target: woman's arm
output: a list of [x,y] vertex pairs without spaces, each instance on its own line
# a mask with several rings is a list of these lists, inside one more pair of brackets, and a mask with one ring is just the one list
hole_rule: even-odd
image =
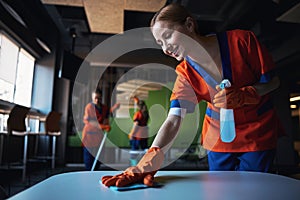
[[172,145],[179,131],[180,126],[183,118],[181,116],[173,115],[168,115],[167,119],[165,121],[159,130],[153,142],[151,147],[158,147],[165,153],[167,152]]
[[129,134],[129,137],[131,137],[135,136],[135,134],[137,130],[138,126],[138,122],[136,121],[134,121],[133,126]]
[[159,130],[151,147],[145,154],[141,159],[137,165],[132,167],[127,168],[123,173],[113,176],[106,176],[102,177],[102,183],[107,186],[111,186],[114,185],[120,187],[141,181],[145,184],[149,186],[153,186],[154,175],[159,169],[163,163],[164,157],[164,153],[166,153],[173,143],[177,135],[181,122],[185,115],[186,109],[176,108],[171,108],[167,118]]

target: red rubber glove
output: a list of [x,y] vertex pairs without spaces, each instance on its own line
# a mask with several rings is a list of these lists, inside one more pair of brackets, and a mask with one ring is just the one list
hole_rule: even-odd
[[219,86],[215,87],[218,91],[218,93],[214,96],[213,103],[215,107],[233,109],[241,107],[245,105],[258,104],[260,100],[260,96],[257,93],[255,88],[251,86],[247,86],[240,88],[231,87],[221,90]]
[[153,186],[153,182],[155,174],[162,164],[164,159],[164,155],[160,148],[155,147],[151,147],[147,152],[142,158],[137,165],[137,166],[127,168],[123,173],[113,176],[106,176],[102,177],[102,182],[106,187],[113,186],[121,187],[126,186],[135,183],[144,183],[144,184],[149,186]]
[[100,124],[100,128],[105,131],[108,132],[112,129],[111,128],[110,125],[108,125]]

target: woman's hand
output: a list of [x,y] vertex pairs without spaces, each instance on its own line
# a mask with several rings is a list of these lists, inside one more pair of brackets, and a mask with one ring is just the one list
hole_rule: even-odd
[[135,183],[144,183],[144,184],[149,186],[153,186],[154,176],[157,171],[161,166],[163,162],[164,158],[164,153],[159,149],[161,148],[153,147],[148,150],[148,151],[142,158],[137,165],[137,166],[127,168],[123,173],[113,176],[106,176],[102,177],[102,182],[106,187],[113,186],[122,187]]
[[214,107],[233,109],[241,107],[245,105],[258,104],[260,100],[260,97],[253,86],[246,86],[241,88],[237,88],[233,86],[226,88],[225,87],[222,91],[219,85],[217,85],[216,88],[218,92],[214,97],[213,101]]

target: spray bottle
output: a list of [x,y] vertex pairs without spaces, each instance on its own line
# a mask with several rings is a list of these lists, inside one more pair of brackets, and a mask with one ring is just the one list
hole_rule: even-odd
[[[222,142],[228,143],[232,142],[235,138],[236,137],[235,126],[234,116],[233,109],[220,108],[220,137]],[[229,80],[228,79],[224,79],[219,85],[222,90],[226,88],[231,87],[231,84]]]

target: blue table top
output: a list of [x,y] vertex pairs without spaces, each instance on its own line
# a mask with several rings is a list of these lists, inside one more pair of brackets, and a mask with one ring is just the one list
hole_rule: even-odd
[[11,197],[10,200],[61,200],[72,200],[81,199],[88,200],[95,199],[124,200],[153,199],[157,200],[164,199],[170,199],[175,200],[179,199],[200,200],[202,199],[209,200],[280,200],[284,199],[289,200],[300,200],[300,181],[295,179],[279,175],[255,172],[207,171],[159,171],[156,175],[155,180],[164,185],[158,188],[146,188],[127,191],[115,191],[106,187],[99,182],[102,176],[107,175],[114,175],[120,173],[119,171],[95,171],[91,172],[87,171],[85,172],[73,172],[65,173],[53,176]]

